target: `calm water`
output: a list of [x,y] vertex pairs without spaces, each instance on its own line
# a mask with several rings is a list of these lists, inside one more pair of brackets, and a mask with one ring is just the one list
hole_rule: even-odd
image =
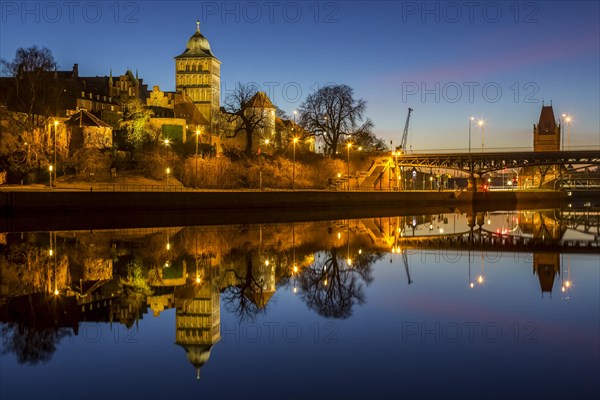
[[599,213],[587,210],[482,213],[477,215],[451,214],[303,223],[118,230],[9,233],[0,235],[0,320],[2,328],[2,352],[0,364],[0,397],[5,398],[318,398],[585,398],[599,392],[600,360],[600,268]]

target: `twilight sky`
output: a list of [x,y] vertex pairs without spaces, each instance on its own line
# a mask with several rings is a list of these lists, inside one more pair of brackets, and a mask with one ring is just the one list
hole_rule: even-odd
[[[195,32],[195,19],[201,20],[201,31],[209,40],[214,53],[221,61],[222,98],[238,82],[254,82],[270,95],[275,104],[291,114],[307,95],[328,82],[347,84],[355,89],[355,95],[368,101],[367,115],[374,121],[376,135],[399,144],[408,106],[415,109],[411,118],[410,141],[414,150],[465,150],[468,145],[468,117],[485,119],[485,149],[532,149],[532,129],[538,118],[542,102],[553,102],[556,118],[563,113],[572,114],[571,149],[600,148],[600,2],[596,1],[340,1],[120,1],[26,2],[0,0],[0,58],[12,59],[17,48],[37,45],[50,48],[61,69],[71,69],[74,62],[79,64],[80,75],[87,76],[121,74],[128,68],[138,72],[148,86],[159,85],[162,90],[174,91],[174,57],[184,51],[188,39]],[[474,125],[472,132],[473,149],[481,147],[481,129]]]

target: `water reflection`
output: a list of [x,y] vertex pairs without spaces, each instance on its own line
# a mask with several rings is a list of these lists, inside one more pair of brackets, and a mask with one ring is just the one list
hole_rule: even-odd
[[411,275],[410,256],[419,252],[435,252],[435,257],[446,257],[446,261],[468,267],[466,291],[487,285],[486,260],[502,252],[531,254],[532,269],[542,295],[551,295],[559,285],[562,299],[568,299],[572,285],[570,254],[599,252],[599,214],[590,210],[546,211],[481,213],[469,215],[448,214],[307,223],[173,228],[3,234],[0,264],[0,319],[2,323],[3,353],[15,353],[18,362],[32,365],[50,361],[61,340],[78,334],[80,323],[101,322],[133,328],[147,312],[159,317],[164,310],[175,309],[175,338],[200,376],[200,369],[209,359],[213,346],[220,341],[221,307],[241,321],[250,321],[268,312],[269,305],[278,289],[289,290],[300,298],[309,310],[325,318],[349,319],[356,308],[367,303],[365,288],[374,281],[373,265],[385,257],[399,258],[405,270],[406,284],[420,284]]

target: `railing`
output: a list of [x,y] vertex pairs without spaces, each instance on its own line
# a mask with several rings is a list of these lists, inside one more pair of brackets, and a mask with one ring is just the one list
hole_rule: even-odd
[[[276,191],[289,191],[293,189],[289,188],[245,188],[223,187],[205,187],[199,188],[187,187],[179,185],[154,185],[132,184],[103,184],[92,184],[87,188],[74,188],[69,190],[79,191],[102,192],[171,192],[175,193],[186,192],[201,192],[244,191],[255,191],[259,192]],[[357,187],[351,184],[350,189],[346,185],[347,181],[343,180],[337,184],[333,184],[328,188],[312,188],[296,187],[294,191],[309,191],[368,192],[432,192],[431,190],[399,190],[396,188],[373,188]],[[441,192],[454,192],[467,191],[463,188],[458,190],[446,189]],[[59,187],[54,190],[65,190],[66,188]],[[433,191],[438,192],[438,190]]]

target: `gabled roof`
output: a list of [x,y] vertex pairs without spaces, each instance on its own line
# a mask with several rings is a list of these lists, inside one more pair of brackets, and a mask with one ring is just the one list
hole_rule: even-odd
[[80,110],[79,112],[71,116],[64,124],[83,127],[82,126],[90,127],[88,126],[97,127],[101,127],[110,128],[111,126],[98,118],[92,114],[85,110]]
[[276,108],[272,103],[268,97],[265,92],[259,91],[251,98],[248,102],[249,107],[253,108],[274,109]]
[[180,93],[175,96],[174,105],[174,110],[173,108],[175,118],[181,118],[185,119],[188,124],[201,125],[210,125],[209,121],[206,119],[191,100],[190,98]]

